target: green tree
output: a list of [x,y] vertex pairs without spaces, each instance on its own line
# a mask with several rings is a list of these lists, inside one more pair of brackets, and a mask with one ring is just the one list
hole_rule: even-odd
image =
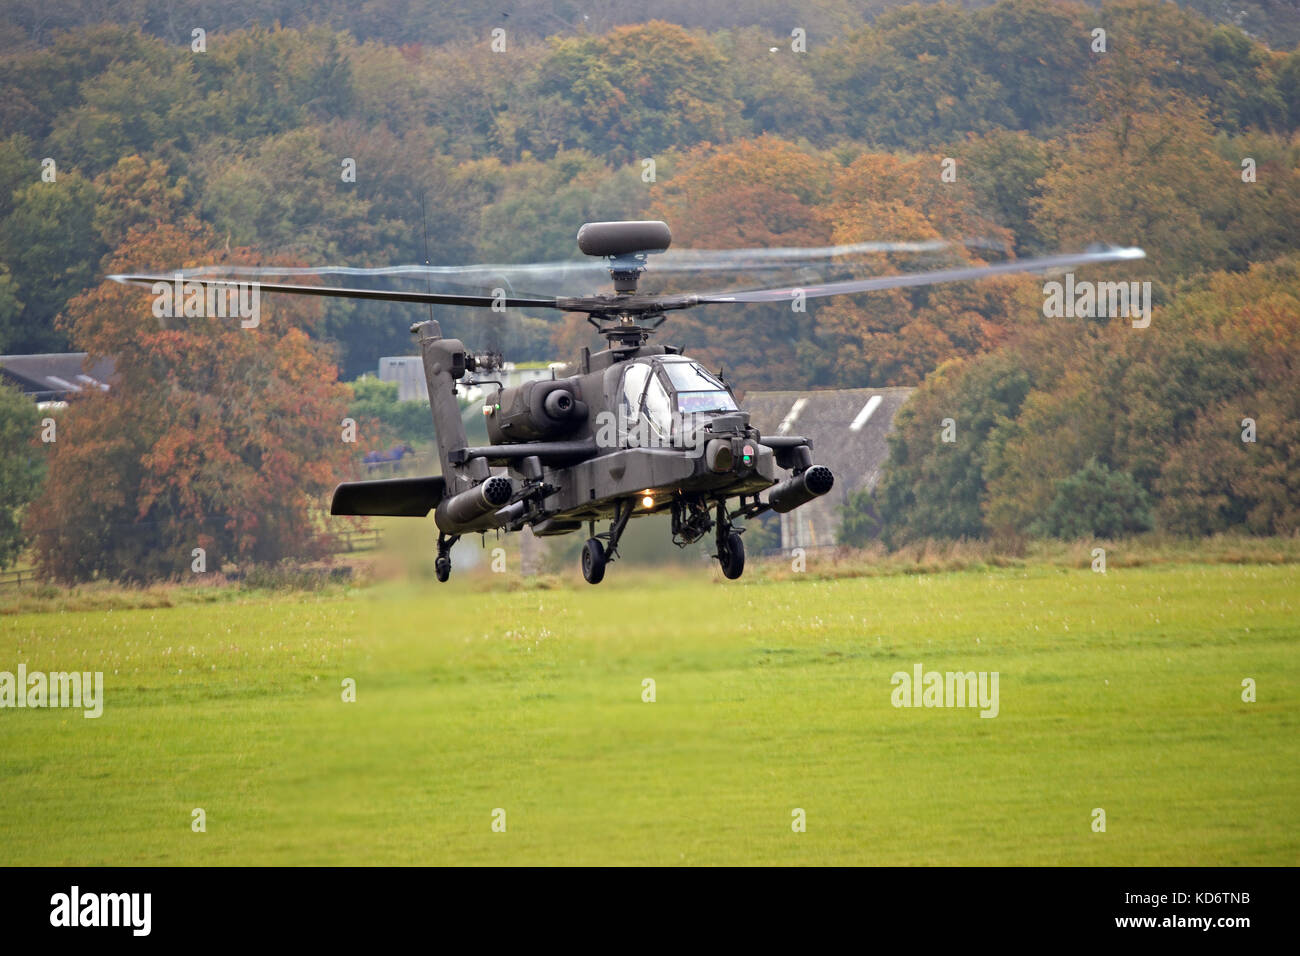
[[39,491],[45,474],[45,464],[38,438],[41,417],[35,404],[17,389],[0,383],[0,448],[5,449],[0,456],[0,568],[11,566],[24,549],[26,540],[21,529],[25,509]]
[[1296,49],[1283,60],[1277,72],[1277,80],[1278,90],[1286,111],[1287,127],[1291,132],[1300,127],[1300,49]]
[[55,327],[54,320],[67,301],[90,283],[104,249],[93,227],[97,192],[93,184],[71,170],[59,170],[55,182],[34,181],[15,193],[13,210],[0,231],[0,258],[8,264],[17,283],[16,297],[24,306],[7,347],[16,352],[60,351],[66,347],[66,336]]
[[841,523],[837,537],[838,544],[861,548],[880,537],[881,525],[874,490],[865,488],[854,492],[840,509]]
[[1041,196],[1041,182],[1049,167],[1050,145],[1025,132],[998,130],[971,137],[947,150],[946,154],[956,158],[961,175],[972,185],[978,210],[1010,230],[1018,255],[1030,255],[1046,251],[1032,219],[1035,201]]
[[920,538],[979,538],[986,533],[983,511],[986,495],[985,472],[990,434],[1016,417],[1031,387],[1031,376],[1017,355],[999,351],[967,362],[952,361],[940,367],[928,378],[899,413],[889,440],[890,452],[877,495],[886,541],[892,546]]
[[0,222],[13,212],[14,195],[20,189],[40,179],[40,165],[34,154],[35,146],[30,138],[19,134],[0,140]]
[[192,57],[173,50],[170,59],[156,65],[144,60],[118,61],[80,87],[80,103],[59,113],[46,145],[54,157],[74,157],[88,175],[96,175],[112,167],[124,155],[134,153],[162,155],[180,165],[192,151],[203,127],[196,113],[195,76]]
[[0,354],[12,354],[21,350],[12,347],[18,344],[24,333],[20,329],[19,323],[23,310],[23,305],[17,297],[17,284],[7,266],[0,262]]
[[887,11],[867,27],[837,39],[816,64],[820,82],[834,100],[847,104],[844,132],[879,146],[922,148],[955,139],[965,132],[1015,126],[1017,121],[1002,85],[976,63],[975,49],[984,39],[976,34],[970,17],[952,4],[942,3],[926,6],[912,5]]
[[1129,474],[1122,471],[1113,472],[1104,464],[1093,458],[1081,469],[1057,484],[1055,496],[1046,510],[1030,527],[1031,533],[1068,540],[1088,538],[1113,538],[1151,529],[1152,523],[1149,495]]

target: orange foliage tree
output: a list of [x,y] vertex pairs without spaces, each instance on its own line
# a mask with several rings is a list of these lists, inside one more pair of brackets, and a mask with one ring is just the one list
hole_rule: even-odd
[[[831,227],[825,210],[834,171],[834,161],[775,137],[764,136],[719,147],[703,146],[682,156],[671,178],[656,185],[650,216],[666,220],[672,227],[675,247],[715,249],[823,246],[831,241]],[[723,365],[738,384],[753,386],[812,380],[812,372],[794,368],[790,360],[808,350],[815,332],[809,314],[794,314],[787,304],[739,306],[711,306],[673,315],[669,341],[680,342],[715,368]],[[696,290],[717,291],[754,283],[756,277],[723,273],[695,278]],[[654,282],[653,261],[646,281]]]
[[[914,385],[944,361],[982,353],[1004,339],[1025,279],[1003,278],[974,283],[891,290],[835,300],[818,308],[817,323],[834,350],[833,383],[849,386]],[[1011,248],[1012,234],[981,213],[974,193],[958,165],[955,182],[943,180],[943,157],[867,153],[841,170],[835,180],[831,209],[834,243],[849,244],[880,240],[897,241],[951,240],[957,243],[932,262],[898,254],[872,257],[857,268],[863,276],[980,263],[993,256],[981,246],[963,247],[959,240],[988,240],[990,245]]]
[[[156,318],[148,290],[104,282],[72,300],[63,319],[74,342],[93,356],[112,356],[117,372],[111,391],[74,402],[61,422],[44,494],[30,508],[26,526],[43,573],[64,582],[102,578],[137,581],[176,576],[192,570],[194,548],[204,548],[207,571],[227,563],[265,563],[324,555],[329,541],[320,515],[324,495],[349,468],[351,446],[340,440],[348,393],[328,356],[306,334],[321,310],[314,300],[262,301],[258,326],[243,329],[238,318],[197,317]],[[216,260],[212,235],[191,219],[181,226],[135,226],[106,266],[115,272],[147,265],[162,271]]]

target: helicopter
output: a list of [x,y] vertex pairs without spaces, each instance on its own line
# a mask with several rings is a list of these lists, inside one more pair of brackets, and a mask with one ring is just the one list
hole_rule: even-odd
[[[738,579],[745,569],[744,522],[767,512],[787,513],[830,492],[836,479],[829,468],[815,462],[813,442],[804,436],[761,433],[741,407],[729,382],[674,346],[650,341],[670,312],[698,307],[786,301],[971,280],[993,275],[1057,269],[1083,264],[1144,258],[1141,248],[1094,248],[1082,252],[923,272],[712,294],[644,293],[637,288],[652,256],[668,251],[672,236],[664,221],[586,222],[576,235],[579,251],[605,264],[614,292],[578,296],[477,295],[258,282],[263,292],[484,308],[548,309],[583,314],[607,344],[595,353],[583,346],[573,375],[509,386],[489,377],[503,366],[500,353],[475,354],[456,338],[445,338],[433,317],[410,326],[423,363],[441,472],[437,475],[343,482],[332,492],[331,515],[427,517],[432,511],[438,531],[435,576],[441,583],[450,579],[452,547],[466,534],[530,530],[543,537],[588,531],[580,561],[585,581],[601,583],[631,519],[668,513],[674,543],[684,548],[712,533],[715,557],[725,578]],[[457,389],[496,384],[482,408],[490,445],[469,446]],[[185,281],[229,292],[242,285],[234,280],[194,276]],[[151,285],[171,279],[156,275],[113,275],[115,281]]]

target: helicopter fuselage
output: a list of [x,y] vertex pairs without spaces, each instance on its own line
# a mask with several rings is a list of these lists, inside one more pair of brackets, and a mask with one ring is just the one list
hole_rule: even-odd
[[[344,483],[335,492],[332,513],[426,515],[432,509],[443,542],[471,532],[517,531],[528,525],[539,537],[572,533],[587,524],[595,541],[594,523],[612,519],[607,557],[615,557],[619,537],[631,518],[671,512],[674,541],[684,546],[715,529],[722,550],[740,539],[731,519],[754,516],[770,509],[788,511],[829,490],[833,480],[827,468],[813,465],[811,442],[798,436],[762,436],[723,378],[671,346],[621,342],[593,355],[584,349],[577,374],[498,389],[485,400],[482,408],[491,445],[467,445],[457,389],[487,383],[467,376],[486,369],[457,339],[443,339],[435,321],[414,326],[421,347],[443,474],[424,478]],[[737,511],[727,509],[730,499],[739,499]],[[782,468],[793,473],[782,483]]]

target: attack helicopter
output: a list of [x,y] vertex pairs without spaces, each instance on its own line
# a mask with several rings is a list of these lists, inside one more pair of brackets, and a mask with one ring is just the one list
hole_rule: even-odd
[[[583,347],[572,375],[507,387],[490,377],[502,367],[499,353],[475,354],[459,339],[444,337],[434,318],[412,324],[427,384],[441,474],[345,482],[337,486],[331,500],[332,515],[434,517],[438,532],[435,575],[443,583],[451,576],[451,549],[465,534],[530,530],[542,537],[588,531],[580,562],[585,581],[600,583],[632,518],[669,513],[674,543],[684,548],[712,533],[715,556],[726,579],[740,578],[745,567],[742,522],[770,511],[785,514],[831,491],[835,478],[829,468],[816,462],[812,440],[802,436],[761,433],[738,403],[730,383],[676,347],[650,341],[671,311],[785,301],[970,280],[994,275],[1060,269],[1085,264],[1143,258],[1138,248],[1095,248],[1084,252],[895,275],[708,294],[642,293],[637,287],[653,256],[669,250],[672,233],[663,221],[586,222],[576,235],[580,252],[604,263],[614,292],[572,296],[485,295],[258,282],[260,292],[483,308],[545,309],[584,314],[607,345],[595,353]],[[483,406],[489,445],[470,446],[457,389],[496,384]],[[232,293],[244,282],[191,274],[184,281]],[[168,275],[114,275],[116,281],[152,285],[173,281]]]

